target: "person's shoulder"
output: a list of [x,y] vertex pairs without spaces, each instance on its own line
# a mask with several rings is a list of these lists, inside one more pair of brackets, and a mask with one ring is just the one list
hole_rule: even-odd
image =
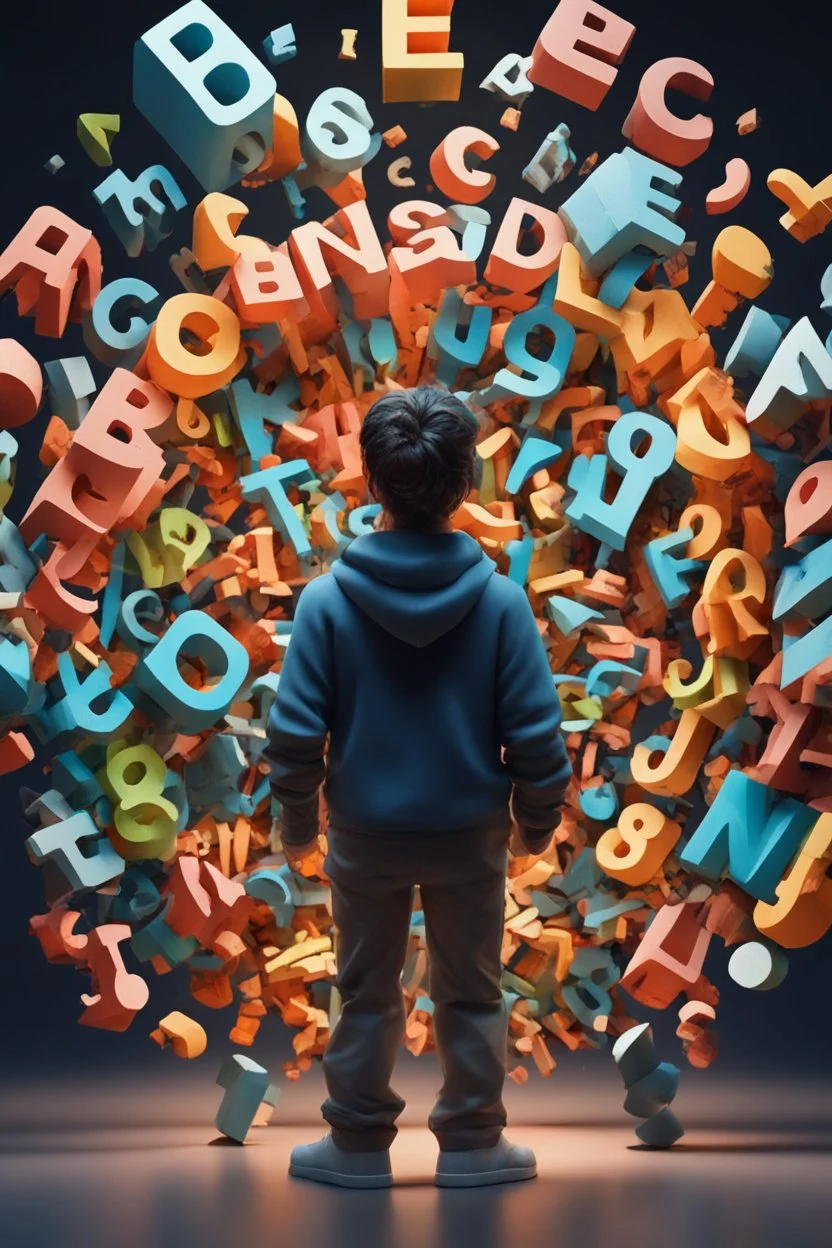
[[326,613],[335,599],[338,593],[336,580],[330,572],[323,572],[314,576],[303,585],[298,601],[304,603],[304,612],[314,608],[316,613],[321,612]]
[[325,595],[329,593],[331,588],[331,583],[333,579],[329,572],[320,572],[313,576],[305,582],[300,592],[303,598],[311,602],[317,600],[322,594]]
[[493,606],[503,612],[509,612],[521,609],[523,603],[527,598],[525,588],[503,573],[496,572],[487,583],[487,591]]

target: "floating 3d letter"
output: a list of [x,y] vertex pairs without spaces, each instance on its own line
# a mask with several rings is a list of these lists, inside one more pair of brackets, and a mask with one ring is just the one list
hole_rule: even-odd
[[135,105],[175,151],[207,191],[224,190],[261,163],[272,144],[272,115],[276,84],[273,75],[220,18],[201,0],[191,0],[148,31],[134,44],[133,95]]

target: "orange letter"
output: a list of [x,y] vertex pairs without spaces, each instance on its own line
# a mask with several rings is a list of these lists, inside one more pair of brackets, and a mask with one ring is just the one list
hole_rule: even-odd
[[422,228],[425,220],[446,216],[446,210],[428,201],[413,200],[396,204],[389,215],[388,227],[395,244],[390,253],[390,271],[404,286],[410,301],[417,303],[436,303],[443,290],[454,286],[473,283],[476,279],[476,261],[465,254],[456,236],[449,226],[443,225],[428,229]]
[[[185,398],[196,399],[223,387],[238,373],[245,363],[245,353],[240,344],[240,322],[234,311],[211,296],[185,293],[169,298],[162,307],[149,335],[146,356],[147,368],[151,378],[156,384],[171,393]],[[198,355],[183,344],[181,335],[184,329],[195,335],[207,350]]]
[[597,843],[596,854],[598,864],[605,874],[633,886],[647,883],[660,869],[666,858],[678,841],[681,834],[680,824],[668,818],[658,809],[645,803],[635,803],[621,810],[617,826],[606,831]]
[[648,791],[664,796],[683,796],[693,785],[715,731],[715,725],[699,715],[696,709],[688,709],[683,711],[673,738],[664,754],[655,743],[654,737],[635,747],[631,761],[631,771],[634,782]]
[[730,381],[712,368],[704,368],[666,400],[668,413],[677,430],[676,461],[691,473],[713,480],[725,481],[743,466],[751,451],[750,435],[744,417],[744,411],[734,397]]
[[450,16],[455,0],[382,0],[382,40],[383,102],[393,102],[459,100],[464,60],[462,54],[449,52],[450,34]]
[[799,852],[789,872],[775,888],[778,901],[771,904],[758,900],[753,913],[754,922],[761,933],[786,948],[798,948],[807,946],[820,940],[832,925],[832,879],[827,874],[832,856],[832,814],[826,813],[821,815]]
[[269,245],[255,236],[237,235],[237,231],[250,210],[243,202],[221,192],[211,192],[197,206],[194,214],[192,247],[197,263],[203,272],[231,266],[240,255],[250,259],[260,259],[269,254]]
[[713,558],[704,581],[700,599],[693,609],[692,620],[696,636],[701,639],[707,638],[707,654],[742,659],[748,658],[759,646],[761,637],[767,636],[769,631],[765,623],[754,615],[750,604],[755,603],[761,611],[766,595],[765,573],[758,561],[745,551],[727,547]]

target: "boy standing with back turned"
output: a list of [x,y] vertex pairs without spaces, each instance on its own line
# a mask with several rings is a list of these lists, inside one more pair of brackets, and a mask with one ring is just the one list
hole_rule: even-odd
[[423,387],[383,395],[366,414],[360,437],[363,466],[372,495],[382,506],[374,531],[355,538],[328,574],[309,582],[299,600],[268,729],[273,793],[280,803],[282,844],[293,868],[318,851],[318,796],[322,782],[330,819],[324,868],[330,883],[341,1013],[322,1061],[329,1095],[320,1108],[331,1130],[321,1141],[293,1149],[289,1173],[347,1187],[386,1187],[392,1184],[389,1150],[404,1103],[390,1083],[406,1020],[400,978],[407,952],[414,886],[419,884],[429,958],[434,1038],[445,1081],[428,1123],[440,1146],[435,1180],[439,1186],[474,1186],[535,1177],[535,1154],[503,1137],[508,1015],[501,988],[501,950],[508,849],[540,855],[551,842],[572,770],[559,729],[562,715],[546,654],[525,590],[502,574],[470,534],[453,529],[450,518],[475,484],[477,424],[462,402],[444,391]]

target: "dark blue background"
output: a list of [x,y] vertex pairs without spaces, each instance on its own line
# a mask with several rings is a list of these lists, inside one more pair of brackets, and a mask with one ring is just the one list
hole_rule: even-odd
[[[708,279],[710,242],[723,224],[738,222],[761,233],[774,255],[776,277],[760,306],[794,319],[808,313],[825,335],[828,325],[820,311],[819,279],[832,257],[832,231],[801,246],[777,225],[784,208],[764,187],[768,171],[784,164],[814,182],[830,172],[828,132],[828,4],[810,1],[793,10],[752,0],[710,0],[672,6],[652,0],[618,0],[614,10],[637,24],[636,35],[615,84],[596,114],[538,88],[527,102],[517,135],[498,126],[504,103],[477,88],[480,81],[507,50],[527,55],[554,6],[547,0],[458,0],[452,20],[452,48],[466,54],[463,93],[459,104],[381,106],[380,4],[346,0],[269,5],[214,0],[213,7],[255,52],[272,27],[294,21],[299,56],[276,71],[278,89],[292,100],[302,122],[315,95],[330,85],[345,84],[362,94],[380,130],[401,122],[410,137],[394,154],[385,147],[365,172],[369,202],[383,238],[386,212],[397,197],[385,178],[389,162],[404,153],[413,157],[414,195],[427,198],[428,158],[439,139],[455,125],[478,124],[499,138],[503,149],[488,167],[499,176],[496,190],[486,203],[496,225],[513,194],[555,207],[570,193],[571,181],[541,197],[519,176],[545,134],[562,120],[570,125],[579,162],[595,149],[603,157],[623,146],[620,130],[643,70],[660,56],[685,55],[706,65],[717,82],[707,110],[716,118],[716,135],[707,154],[684,172],[682,195],[690,210],[687,235],[701,244],[685,294],[691,302]],[[51,203],[94,231],[103,248],[105,280],[136,273],[168,296],[180,289],[166,262],[172,252],[189,243],[193,208],[204,193],[171,150],[131,106],[132,44],[138,36],[176,7],[174,0],[115,5],[112,0],[54,5],[33,2],[5,11],[0,48],[3,192],[0,196],[0,247],[7,243],[38,204]],[[78,994],[87,989],[87,977],[46,963],[35,940],[26,936],[27,917],[43,909],[41,878],[22,850],[27,829],[19,813],[19,788],[44,787],[37,763],[0,781],[5,819],[0,930],[4,1024],[0,1037],[7,1073],[91,1070],[106,1062],[131,1068],[164,1060],[146,1035],[160,1016],[175,1006],[194,1013],[220,1038],[234,1022],[231,1009],[216,1016],[190,1001],[186,974],[153,977],[151,1003],[125,1036],[77,1028]],[[719,1013],[722,1069],[778,1075],[820,1069],[828,1054],[830,941],[793,954],[787,981],[772,994],[747,993],[727,980],[725,949],[715,940],[705,969],[726,992]],[[113,145],[114,164],[131,177],[159,161],[171,170],[189,201],[172,234],[154,253],[129,259],[90,194],[109,172],[92,165],[75,138],[75,119],[83,111],[120,112],[123,126]],[[704,193],[722,180],[725,161],[742,154],[752,166],[752,189],[740,208],[725,218],[705,217]],[[7,512],[18,522],[40,481],[36,457],[48,414],[45,405],[31,426],[15,433],[21,443],[16,492]],[[73,326],[62,340],[34,339],[29,320],[18,320],[12,297],[0,305],[0,336],[17,336],[43,361],[82,352],[81,332]],[[252,204],[251,231],[280,242],[294,225],[281,187],[276,185],[256,192],[234,191]],[[763,114],[763,130],[739,139],[734,118],[754,105]],[[338,61],[342,26],[358,27],[357,63]],[[308,215],[323,219],[331,203],[314,188],[308,192]],[[280,1024],[268,1019],[256,1057],[278,1039]],[[654,1022],[670,1048],[675,1010]],[[52,177],[42,167],[55,152],[67,166]],[[740,318],[727,333],[714,334],[720,359]],[[679,100],[680,113],[697,111],[693,101]]]

